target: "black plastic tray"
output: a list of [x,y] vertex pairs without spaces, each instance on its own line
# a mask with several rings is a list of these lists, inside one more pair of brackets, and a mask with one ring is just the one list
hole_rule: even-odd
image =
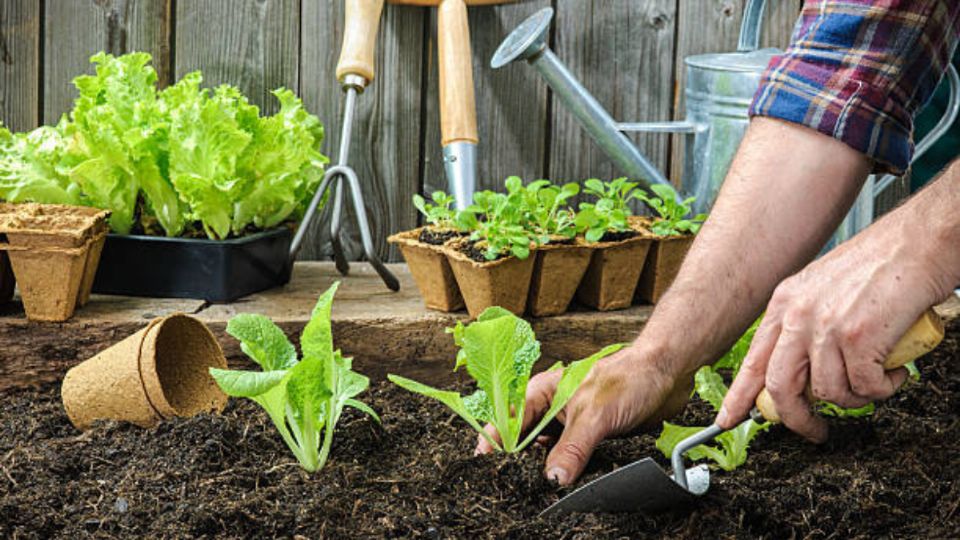
[[292,268],[289,252],[293,234],[288,228],[280,228],[244,237],[223,241],[131,235],[108,234],[92,291],[97,293],[136,296],[201,299],[213,302],[230,302],[244,296],[288,283]]

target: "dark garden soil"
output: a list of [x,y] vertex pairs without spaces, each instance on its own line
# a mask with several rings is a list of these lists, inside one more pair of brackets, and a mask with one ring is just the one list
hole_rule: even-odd
[[432,245],[443,245],[451,239],[463,237],[465,234],[455,230],[445,229],[435,230],[425,226],[418,235],[418,239],[420,242]]
[[[328,467],[312,476],[301,471],[260,409],[248,402],[233,399],[223,415],[166,422],[152,432],[127,425],[104,425],[81,436],[64,417],[56,386],[1,394],[3,414],[0,420],[0,536],[4,538],[163,537],[449,538],[960,538],[960,345],[951,337],[931,356],[921,360],[922,380],[879,407],[871,419],[834,420],[831,442],[819,448],[806,444],[779,427],[759,437],[745,466],[734,473],[716,472],[713,486],[694,512],[650,517],[635,515],[576,515],[549,522],[537,520],[537,513],[567,491],[552,486],[540,476],[545,451],[539,447],[515,456],[472,457],[474,435],[441,405],[385,384],[375,388],[366,399],[385,416],[383,428],[351,411],[343,418]],[[604,443],[591,462],[589,478],[656,452],[650,434]],[[711,417],[701,405],[693,405],[681,422],[706,424]]]
[[618,242],[638,236],[640,233],[634,230],[627,230],[623,231],[606,231],[598,242]]

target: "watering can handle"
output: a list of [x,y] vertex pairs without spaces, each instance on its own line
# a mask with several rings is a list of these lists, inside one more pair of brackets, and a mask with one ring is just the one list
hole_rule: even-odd
[[759,47],[764,14],[766,4],[766,0],[748,0],[742,21],[737,50],[739,52],[749,52],[757,50]]

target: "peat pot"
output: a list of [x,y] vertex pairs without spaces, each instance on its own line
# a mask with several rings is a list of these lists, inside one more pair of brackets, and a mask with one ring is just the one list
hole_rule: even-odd
[[433,245],[419,241],[421,228],[391,235],[387,241],[398,246],[411,272],[427,308],[447,312],[458,311],[464,307],[464,301],[452,269],[444,252],[443,246]]
[[494,261],[478,262],[470,258],[454,247],[447,245],[444,250],[456,280],[470,316],[475,319],[488,307],[499,306],[521,317],[526,309],[535,260],[535,252],[525,259],[521,260],[514,256],[505,257]]

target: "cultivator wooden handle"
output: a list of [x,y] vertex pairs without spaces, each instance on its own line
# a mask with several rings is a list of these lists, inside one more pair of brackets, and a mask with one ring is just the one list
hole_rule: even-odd
[[[926,311],[907,331],[898,342],[883,364],[884,370],[892,370],[904,366],[936,348],[944,338],[944,328],[941,318],[932,308]],[[757,398],[755,404],[757,409],[764,418],[771,422],[779,423],[781,420],[771,396],[764,388]],[[812,393],[808,387],[807,391],[808,399],[814,401]]]
[[337,79],[343,83],[346,76],[351,75],[361,76],[368,83],[374,79],[375,73],[375,53],[376,41],[384,0],[345,0],[345,18],[343,42],[341,52],[336,71]]

